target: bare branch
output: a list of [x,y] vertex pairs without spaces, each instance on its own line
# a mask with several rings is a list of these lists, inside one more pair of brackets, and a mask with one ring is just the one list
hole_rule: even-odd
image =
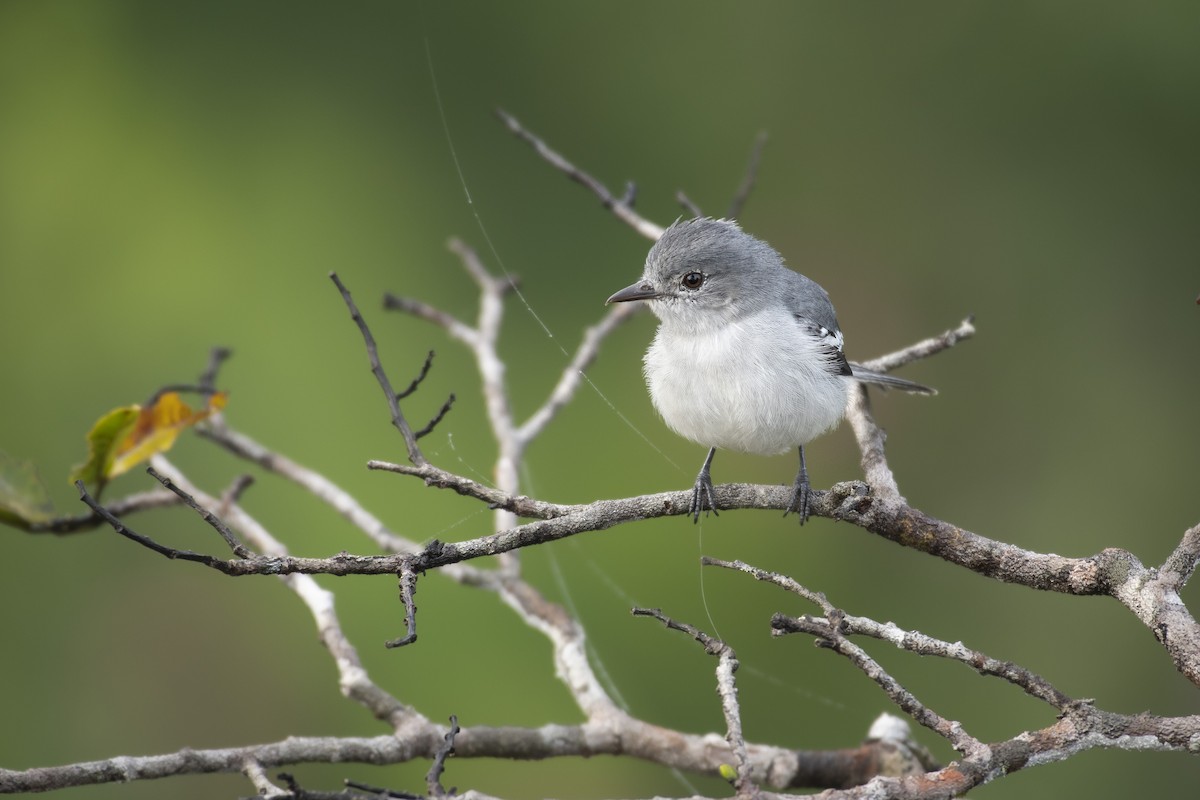
[[696,203],[682,190],[677,190],[675,197],[676,201],[686,213],[687,216],[695,218],[703,217],[704,215],[702,211]]
[[862,363],[868,370],[885,373],[918,360],[930,357],[952,347],[962,341],[972,337],[976,332],[973,315],[967,315],[956,328],[949,329],[940,334],[894,352]]
[[196,503],[192,497],[178,487],[168,478],[160,474],[152,466],[147,468],[147,472],[167,489],[175,494],[190,508],[197,512],[205,522],[215,529],[225,541],[235,556],[242,559],[250,557],[254,554],[243,544],[236,537],[217,515]]
[[[813,494],[812,513],[847,521],[902,545],[925,552],[989,577],[1042,590],[1082,595],[1108,594],[1123,603],[1151,629],[1186,677],[1200,685],[1200,628],[1172,589],[1127,551],[1112,548],[1083,559],[1041,554],[987,538],[932,517],[897,500],[873,495],[865,484],[850,481]],[[430,547],[414,556],[354,556],[343,553],[324,560],[271,555],[226,562],[211,556],[168,548],[131,531],[98,504],[93,507],[119,532],[168,557],[196,561],[229,575],[306,573],[340,575],[398,573],[406,558],[412,558],[412,568],[421,571],[506,552],[638,519],[687,514],[691,493],[684,491],[597,502],[580,506],[553,506],[497,493],[505,507],[556,515],[476,539]],[[787,487],[729,484],[715,488],[722,508],[786,508],[790,498]],[[448,485],[462,492],[469,481],[459,478]]]
[[431,797],[439,797],[453,796],[457,794],[457,789],[453,787],[447,791],[441,784],[441,776],[444,772],[446,759],[454,753],[454,746],[455,740],[460,731],[457,718],[454,714],[449,717],[450,727],[444,737],[444,743],[438,750],[426,778],[427,789]]
[[405,646],[417,641],[415,596],[417,585],[417,573],[413,566],[411,559],[406,559],[402,562],[399,574],[399,585],[401,601],[405,611],[405,623],[406,633],[404,637],[387,641],[384,646],[390,649]]
[[255,762],[266,768],[309,763],[344,763],[391,764],[434,755],[439,739],[432,735],[402,739],[390,734],[368,738],[303,737],[293,736],[277,743],[209,750],[185,749],[175,753],[138,757],[122,756],[99,761],[82,762],[62,767],[38,768],[17,771],[0,769],[0,792],[42,792],[69,787],[152,779],[185,775],[242,772],[246,763]]
[[632,204],[616,198],[611,193],[600,181],[579,169],[564,157],[550,148],[538,137],[524,128],[514,117],[498,108],[496,114],[513,134],[533,147],[539,156],[571,179],[583,185],[599,198],[603,206],[640,234],[653,241],[661,236],[663,228],[633,212]]
[[514,495],[479,483],[473,480],[428,464],[419,467],[376,460],[367,461],[367,469],[392,472],[421,478],[428,486],[450,489],[461,495],[475,498],[487,503],[494,508],[510,511],[520,517],[546,519],[562,515],[577,507],[544,502],[522,495]]
[[862,649],[845,637],[838,614],[831,614],[829,619],[816,619],[808,616],[795,618],[778,615],[772,618],[773,631],[780,633],[802,632],[817,636],[819,644],[832,650],[845,657],[868,677],[880,686],[892,701],[916,721],[944,738],[959,752],[968,755],[976,752],[984,745],[963,729],[960,723],[942,717],[920,701]]
[[220,497],[220,508],[225,508],[240,501],[241,497],[248,488],[254,484],[254,476],[247,474],[242,474],[237,477]]
[[232,356],[232,350],[225,347],[213,347],[210,351],[210,356],[208,364],[198,379],[199,386],[206,392],[215,392],[216,377],[223,362]]
[[740,217],[743,209],[755,185],[762,154],[767,142],[768,136],[766,131],[761,131],[756,137],[752,148],[743,179],[736,192],[726,213],[726,218],[735,219]]
[[[253,439],[223,424],[196,429],[198,433],[234,454],[292,482],[331,507],[364,533],[378,546],[388,552],[412,552],[420,549],[420,545],[393,532],[379,519],[366,510],[353,496],[324,476],[268,449]],[[108,509],[118,516],[123,515],[111,503]]]
[[1175,549],[1165,561],[1159,571],[1165,588],[1178,592],[1186,585],[1200,560],[1200,524],[1186,531]]
[[[861,464],[866,481],[878,495],[901,502],[905,502],[887,461],[884,447],[886,435],[876,424],[871,413],[868,391],[865,385],[859,385],[852,391],[846,414],[861,452]],[[864,367],[871,371],[884,372],[936,354],[975,334],[972,317],[968,316],[957,327],[910,346],[864,363]]]
[[206,554],[164,546],[147,537],[137,533],[123,524],[118,518],[100,504],[87,490],[82,480],[76,480],[75,485],[80,494],[80,499],[96,514],[103,519],[118,533],[167,558],[196,562],[224,572],[229,569],[230,563]]
[[[142,511],[176,506],[181,502],[177,496],[164,490],[156,490],[131,494],[123,498],[109,502],[106,507],[111,513],[118,517]],[[110,523],[105,518],[92,510],[85,514],[60,517],[48,521],[31,524],[26,532],[35,534],[48,533],[63,535],[90,531]]]
[[637,184],[633,181],[627,181],[624,192],[619,202],[631,208],[635,205],[637,197]]
[[469,345],[473,346],[479,334],[475,329],[459,320],[448,313],[415,299],[384,293],[384,309],[399,311],[430,322],[444,329],[453,338]]
[[402,435],[411,461],[415,464],[425,464],[426,460],[419,447],[416,439],[400,409],[397,396],[380,362],[375,341],[365,320],[353,300],[349,291],[335,273],[331,272],[330,277],[337,287],[364,340],[372,370],[387,400],[393,424]]
[[668,628],[686,633],[704,647],[705,652],[718,658],[717,674],[717,689],[726,723],[726,740],[733,754],[735,775],[733,781],[739,797],[753,796],[757,790],[750,778],[749,761],[741,721],[736,684],[734,676],[739,666],[734,650],[721,640],[711,636],[689,624],[679,622],[667,616],[657,609],[634,608],[631,613],[635,616],[646,616],[659,620]]
[[[273,573],[302,600],[313,617],[319,636],[335,663],[342,693],[368,710],[373,716],[389,725],[395,734],[416,735],[416,731],[430,724],[426,718],[382,689],[371,680],[354,647],[343,632],[335,610],[334,596],[308,575]],[[249,563],[268,564],[272,558],[289,559],[286,548],[255,519],[236,503],[226,508],[226,521],[262,555],[244,561],[224,562],[226,566]],[[151,463],[158,472],[167,476],[202,505],[215,507],[217,500],[206,495],[193,485],[160,454],[152,457]],[[268,568],[262,574],[271,574]]]
[[[407,729],[404,736],[389,734],[369,738],[293,736],[278,742],[234,748],[199,750],[189,748],[173,753],[135,757],[123,756],[105,760],[26,770],[0,769],[0,793],[39,792],[71,787],[211,773],[238,773],[252,760],[267,770],[295,764],[350,763],[385,765],[435,758],[445,743],[445,730],[431,724]],[[545,725],[539,728],[481,727],[461,729],[453,744],[456,758],[543,759],[568,756],[622,755],[714,775],[731,756],[720,737],[683,734],[635,720],[617,720],[618,724]],[[878,766],[887,763],[892,749],[885,743],[875,742],[841,751],[803,751],[749,744],[750,773],[756,781],[779,788],[852,785],[879,773]]]
[[460,259],[466,271],[475,281],[484,295],[494,295],[499,298],[515,288],[514,280],[507,276],[501,277],[492,275],[486,268],[475,250],[456,237],[452,237],[447,243],[447,248]]
[[451,393],[440,408],[425,426],[414,433],[415,437],[419,439],[431,433],[451,409],[456,399],[456,395]]
[[[962,642],[948,643],[915,631],[906,631],[891,623],[880,623],[865,617],[852,616],[832,604],[823,593],[808,589],[790,577],[741,562],[702,557],[702,564],[740,571],[758,580],[776,585],[817,605],[825,616],[825,620],[805,619],[814,626],[826,625],[837,628],[836,632],[849,635],[863,635],[889,642],[898,648],[924,656],[933,656],[960,661],[980,673],[999,677],[1017,686],[1030,695],[1045,702],[1061,712],[1077,703],[1041,676],[1010,662],[1003,662],[966,647]],[[776,613],[770,622],[775,633],[799,632],[790,616]]]
[[435,354],[435,350],[429,350],[427,355],[417,376],[412,380],[407,388],[397,393],[397,399],[404,399],[413,394],[427,376],[432,365]]
[[278,800],[290,797],[289,793],[274,785],[270,780],[262,764],[254,758],[248,758],[241,770],[255,787],[257,797],[267,800],[274,798]]
[[879,496],[905,503],[905,498],[900,494],[898,485],[887,461],[885,450],[886,433],[875,423],[871,410],[869,394],[866,385],[861,384],[852,387],[846,417],[858,443],[861,455],[860,463],[866,481]]
[[[330,800],[377,800],[381,798],[388,800],[426,800],[423,795],[374,786],[357,781],[345,780],[346,789],[358,790],[366,794],[356,794],[349,798],[337,797]],[[308,797],[297,797],[296,800],[308,800]]]
[[614,330],[638,311],[637,305],[626,303],[613,305],[599,323],[586,329],[582,340],[545,403],[534,412],[518,430],[518,435],[523,442],[528,443],[537,437],[557,414],[574,396],[582,381],[586,379],[586,371],[598,356],[601,344]]

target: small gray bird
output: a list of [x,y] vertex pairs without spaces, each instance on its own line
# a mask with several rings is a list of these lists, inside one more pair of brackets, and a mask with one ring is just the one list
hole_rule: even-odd
[[866,369],[845,359],[842,336],[829,296],[819,284],[785,266],[782,257],[770,245],[742,231],[735,221],[698,218],[673,223],[650,249],[640,281],[611,295],[607,303],[645,300],[661,322],[643,363],[652,402],[673,432],[710,448],[694,485],[690,514],[697,522],[702,510],[717,510],[710,468],[717,447],[770,456],[798,447],[800,465],[787,513],[795,512],[803,525],[810,513],[810,490],[803,445],[835,427],[844,415],[853,381],[933,395],[931,388]]

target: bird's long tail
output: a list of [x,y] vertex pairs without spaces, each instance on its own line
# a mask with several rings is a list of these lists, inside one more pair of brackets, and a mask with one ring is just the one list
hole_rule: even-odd
[[892,388],[912,393],[931,395],[937,395],[937,390],[933,388],[887,374],[879,373],[868,370],[861,365],[851,362],[852,377],[861,382],[882,387],[886,389]]

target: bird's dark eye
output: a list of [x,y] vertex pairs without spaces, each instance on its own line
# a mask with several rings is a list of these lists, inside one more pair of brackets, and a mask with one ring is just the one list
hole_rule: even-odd
[[704,275],[699,272],[690,272],[683,276],[681,283],[684,288],[694,290],[700,288],[704,282]]

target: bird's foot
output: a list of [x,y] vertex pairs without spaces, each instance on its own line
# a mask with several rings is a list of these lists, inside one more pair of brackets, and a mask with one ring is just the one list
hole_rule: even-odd
[[801,447],[800,454],[800,468],[794,483],[792,498],[784,513],[784,517],[793,512],[797,515],[802,526],[810,516],[811,489],[804,461],[803,450]]
[[795,484],[792,498],[784,513],[784,517],[791,513],[796,513],[802,526],[810,516],[811,489],[807,477],[802,481],[798,478]]
[[711,479],[710,470],[710,465],[712,457],[711,451],[696,479],[693,489],[691,505],[689,514],[693,519],[694,523],[698,523],[701,512],[711,511],[714,515],[718,515],[714,486]]

